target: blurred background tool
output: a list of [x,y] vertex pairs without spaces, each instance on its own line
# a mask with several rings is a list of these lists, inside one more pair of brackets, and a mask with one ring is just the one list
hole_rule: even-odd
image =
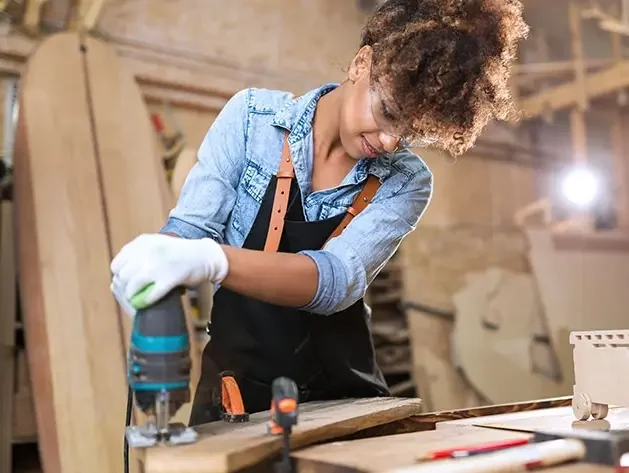
[[562,438],[564,439],[568,438],[577,439],[584,443],[586,450],[584,460],[590,463],[613,466],[629,466],[629,465],[623,465],[622,457],[629,452],[629,430],[609,430],[609,424],[605,419],[590,423],[575,423],[573,427],[542,430],[535,432],[533,441],[540,442]]
[[269,433],[283,436],[283,450],[282,459],[276,466],[277,473],[287,473],[293,470],[290,457],[290,437],[293,426],[297,425],[298,415],[298,390],[295,382],[285,377],[281,377],[274,380],[272,387],[272,401],[270,411],[271,418],[268,425]]
[[173,115],[168,106],[166,106],[166,110],[169,117],[169,121],[174,129],[171,131],[168,130],[161,115],[157,113],[152,113],[151,118],[153,126],[159,137],[162,148],[162,158],[164,166],[166,170],[168,182],[171,181],[177,160],[179,155],[186,146],[186,140]]
[[233,373],[228,371],[224,371],[220,373],[220,400],[219,404],[221,409],[221,417],[224,421],[233,423],[240,422],[245,422],[249,421],[249,414],[245,412],[244,403],[236,380]]

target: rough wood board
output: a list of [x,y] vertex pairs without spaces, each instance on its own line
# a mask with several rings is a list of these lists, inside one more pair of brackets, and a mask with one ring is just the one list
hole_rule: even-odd
[[14,386],[16,360],[15,351],[16,307],[15,293],[16,285],[13,210],[13,205],[9,202],[0,202],[0,374],[0,435],[0,471],[5,472],[11,471],[12,459],[13,424]]
[[[87,36],[84,40],[85,50],[85,60],[94,124],[94,133],[102,181],[102,188],[112,257],[127,243],[140,234],[158,232],[166,220],[169,208],[163,194],[167,185],[165,172],[159,159],[148,111],[138,86],[130,72],[123,67],[113,48],[101,41]],[[124,328],[124,339],[119,346],[127,348],[131,333],[131,318],[120,311],[121,322]],[[192,356],[191,393],[195,391],[199,373],[198,357]],[[188,422],[191,403],[182,407],[173,421]],[[193,326],[188,324],[192,354],[198,353]]]
[[[377,437],[437,429],[439,424],[450,425],[447,421],[457,421],[468,420],[484,416],[492,416],[500,414],[524,412],[557,407],[570,406],[572,397],[560,397],[547,399],[533,400],[525,402],[490,405],[467,409],[449,410],[434,412],[427,412],[364,430],[356,434],[344,438],[344,440],[351,440],[360,438]],[[463,425],[470,425],[470,422],[458,422]]]
[[427,431],[341,442],[333,442],[307,448],[292,454],[299,472],[313,472],[322,473],[342,471],[368,473],[383,473],[393,469],[417,464],[417,456],[436,450],[460,447],[487,442],[525,438],[531,438],[532,434],[502,431],[471,426],[463,426],[458,428]]
[[[281,437],[267,435],[268,412],[261,412],[251,416],[250,422],[246,424],[230,424],[220,421],[203,425],[197,429],[201,437],[197,443],[178,447],[164,447],[149,449],[144,452],[145,473],[220,473],[231,472],[259,463],[281,451]],[[421,410],[421,401],[417,399],[385,398],[347,400],[305,403],[299,406],[299,422],[293,432],[291,443],[294,448],[304,447],[319,442],[342,437],[358,431],[418,414]]]
[[466,425],[471,425],[481,427],[520,431],[525,432],[534,432],[538,430],[564,428],[609,429],[629,429],[629,408],[610,406],[608,416],[602,420],[576,421],[571,407],[561,407],[545,409],[534,411],[511,413],[492,416],[486,416],[468,419],[441,422],[436,425],[436,429],[444,429]]
[[126,396],[125,363],[120,344],[120,331],[116,305],[110,291],[109,252],[86,95],[85,80],[77,36],[70,34],[48,36],[30,58],[27,71],[22,77],[14,169],[19,279],[24,318],[29,365],[35,398],[40,450],[44,469],[47,473],[122,472],[122,449]]

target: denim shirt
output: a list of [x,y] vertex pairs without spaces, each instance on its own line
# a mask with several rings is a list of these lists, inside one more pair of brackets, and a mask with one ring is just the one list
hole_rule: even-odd
[[177,203],[161,232],[171,232],[188,239],[210,237],[223,244],[241,248],[251,228],[272,175],[278,171],[285,130],[289,130],[288,140],[306,221],[323,220],[345,212],[371,173],[380,179],[381,185],[371,203],[353,219],[340,236],[332,239],[321,250],[300,252],[312,258],[318,270],[318,288],[313,299],[301,309],[318,314],[331,314],[345,309],[364,296],[368,286],[398,248],[403,238],[415,228],[429,203],[432,193],[432,174],[426,165],[417,155],[404,151],[375,158],[359,160],[338,187],[311,192],[313,159],[313,134],[312,123],[318,99],[339,84],[326,84],[297,98],[288,92],[251,88],[239,91],[228,101],[209,129],[198,151],[198,160],[188,175]]

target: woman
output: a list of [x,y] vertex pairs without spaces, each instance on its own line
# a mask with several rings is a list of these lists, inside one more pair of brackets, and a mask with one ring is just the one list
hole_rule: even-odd
[[428,143],[458,156],[471,146],[490,119],[506,119],[514,110],[507,84],[518,41],[528,34],[518,0],[388,0],[373,14],[365,26],[361,43],[343,83],[324,85],[297,98],[283,91],[249,89],[241,91],[231,98],[209,129],[177,203],[160,234],[141,235],[125,246],[112,262],[113,288],[121,304],[129,308],[129,300],[148,284],[153,284],[134,307],[152,303],[177,286],[195,286],[207,280],[216,284],[210,329],[211,337],[203,353],[202,374],[194,401],[191,425],[214,420],[210,397],[217,369],[235,372],[248,413],[269,409],[271,381],[279,376],[290,376],[299,387],[300,401],[354,397],[386,396],[390,393],[374,358],[368,310],[362,300],[367,287],[418,222],[430,201],[433,177],[423,161],[407,149]]

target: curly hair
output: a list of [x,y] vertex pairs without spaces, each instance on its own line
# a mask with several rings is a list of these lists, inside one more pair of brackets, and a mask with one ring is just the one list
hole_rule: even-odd
[[518,42],[527,37],[529,28],[522,18],[522,6],[519,0],[388,0],[377,9],[367,22],[361,35],[361,46],[372,46],[371,80],[385,88],[402,118],[395,124],[407,134],[414,137],[410,145],[419,144],[430,137],[434,146],[457,156],[470,148],[491,119],[506,120],[517,118],[519,112],[512,99],[508,84],[512,63],[516,56]]

